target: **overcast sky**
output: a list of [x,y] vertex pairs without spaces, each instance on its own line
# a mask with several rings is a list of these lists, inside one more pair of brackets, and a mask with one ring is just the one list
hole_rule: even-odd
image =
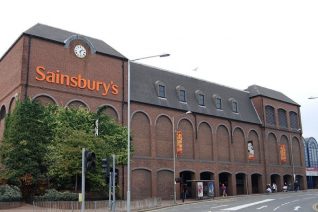
[[49,1],[31,0],[25,1],[9,0],[1,2],[0,11],[1,30],[0,35],[0,55],[2,56],[22,33],[37,23],[44,24],[103,40],[115,49],[130,59],[170,52],[171,57],[145,60],[139,62],[242,90],[246,89],[250,85],[255,84],[279,91],[283,93],[301,105],[302,124],[304,137],[315,137],[318,141],[318,99],[308,100],[310,96],[318,96],[318,82],[317,78],[318,62],[318,1],[295,1],[291,0],[285,1],[261,1],[257,0],[245,1],[235,0],[231,1],[221,0],[217,1],[207,0],[109,0],[55,0]]

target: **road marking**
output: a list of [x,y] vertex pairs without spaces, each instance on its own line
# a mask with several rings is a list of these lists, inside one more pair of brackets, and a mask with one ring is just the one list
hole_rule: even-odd
[[292,201],[284,203],[285,204],[282,204],[279,206],[273,209],[275,210],[272,211],[275,211],[280,208],[280,207],[288,204],[291,203],[299,201],[299,199]]
[[302,208],[300,206],[296,206],[294,209],[294,211],[298,211],[298,209]]
[[220,208],[221,207],[225,207],[229,205],[218,205],[220,206],[210,207],[210,209]]
[[262,206],[258,208],[257,209],[259,210],[267,207],[269,206],[265,205],[263,206]]
[[243,208],[249,207],[255,205],[271,201],[276,200],[274,199],[266,199],[261,201],[260,201],[247,204],[241,205],[235,207],[223,209],[222,210],[234,211],[239,210]]

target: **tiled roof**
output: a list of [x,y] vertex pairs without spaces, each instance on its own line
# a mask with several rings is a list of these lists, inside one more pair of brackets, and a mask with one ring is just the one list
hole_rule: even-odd
[[[228,119],[242,121],[251,123],[260,124],[261,122],[259,119],[255,109],[253,106],[248,92],[235,89],[209,82],[170,72],[136,63],[131,63],[131,100],[137,102],[143,103],[181,110],[208,115],[210,115]],[[156,91],[156,82],[159,81],[165,84],[166,91],[166,98],[159,98]],[[178,98],[177,89],[180,86],[186,90],[187,96],[187,103],[180,102]],[[200,106],[196,98],[196,92],[199,91],[205,95],[205,106]],[[214,96],[222,97],[222,110],[216,108]],[[238,113],[234,113],[232,110],[232,101],[235,100],[238,104]]]
[[[64,44],[68,38],[75,35],[79,35],[79,34],[63,30],[45,25],[41,24],[37,24],[23,33],[29,35],[53,41]],[[107,44],[104,41],[89,37],[81,35],[80,35],[87,39],[93,45],[97,52],[108,55],[123,59],[127,59],[127,58]]]

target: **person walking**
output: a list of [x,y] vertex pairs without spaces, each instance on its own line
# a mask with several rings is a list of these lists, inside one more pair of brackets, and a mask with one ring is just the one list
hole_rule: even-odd
[[221,189],[223,197],[226,197],[227,195],[226,188],[225,184],[222,184],[221,187]]

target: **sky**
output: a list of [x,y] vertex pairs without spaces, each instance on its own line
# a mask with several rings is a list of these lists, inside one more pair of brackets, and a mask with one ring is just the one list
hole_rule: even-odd
[[147,59],[139,62],[149,65],[241,90],[255,84],[282,92],[301,106],[301,118],[304,137],[314,137],[318,141],[318,99],[308,100],[312,96],[318,97],[318,82],[317,78],[318,62],[318,1],[270,0],[231,0],[112,0],[75,0],[55,0],[49,1],[31,0],[25,1],[17,0],[1,1],[0,12],[0,58],[22,33],[34,25],[40,23],[102,40],[131,60],[138,58],[165,53],[169,53],[171,57]]

